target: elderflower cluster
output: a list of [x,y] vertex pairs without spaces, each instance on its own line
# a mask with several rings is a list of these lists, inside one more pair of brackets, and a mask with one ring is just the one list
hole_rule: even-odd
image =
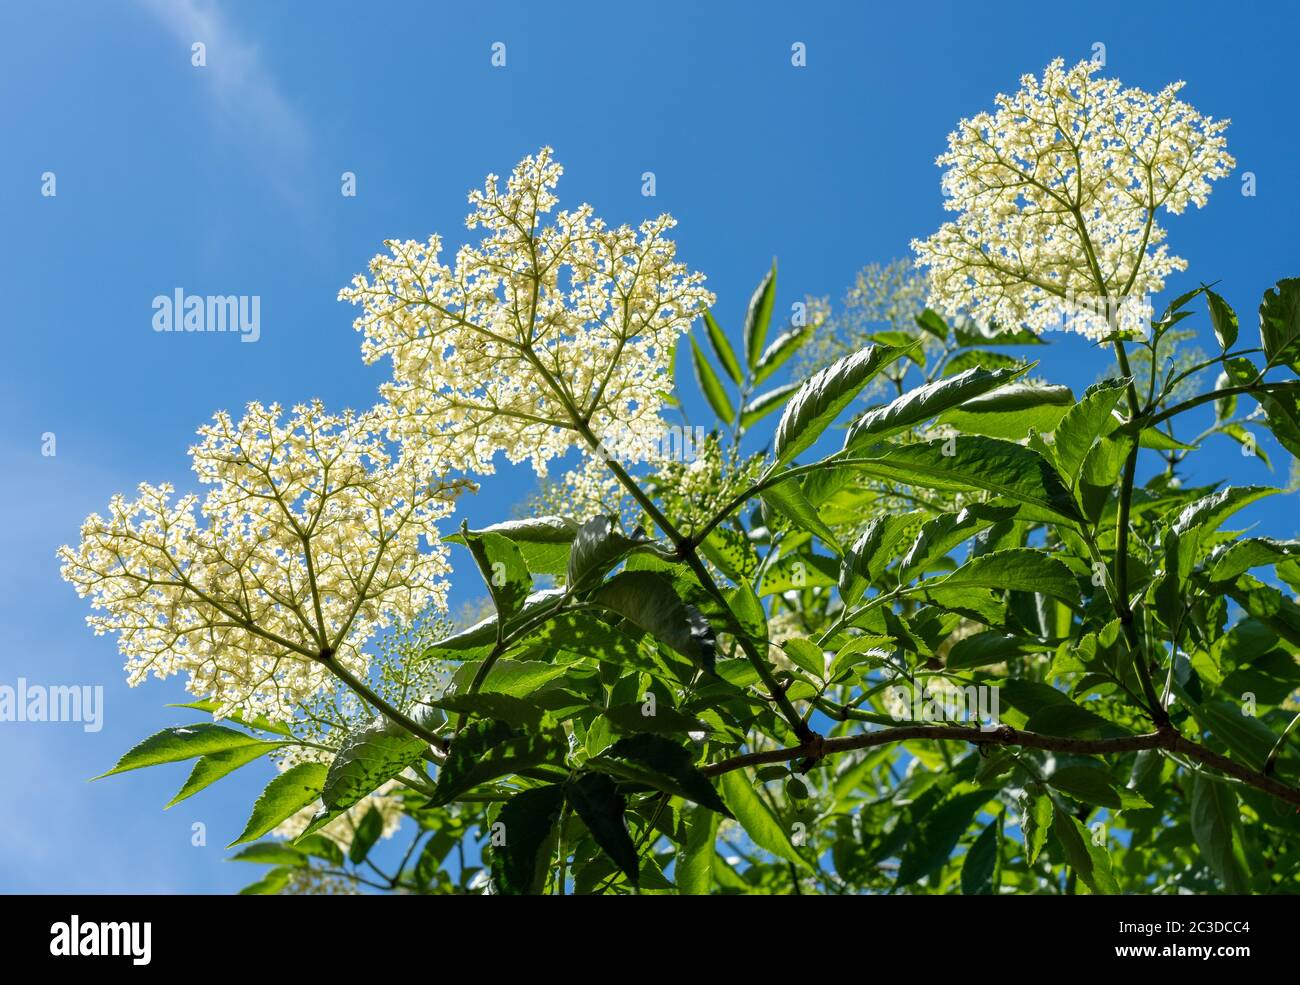
[[547,479],[527,504],[531,515],[559,514],[572,517],[583,523],[592,517],[605,515],[618,517],[627,529],[634,528],[639,509],[626,490],[601,458],[594,456],[584,456],[578,465],[554,480]]
[[204,498],[192,494],[173,499],[173,486],[141,484],[133,501],[119,494],[110,501],[108,516],[91,515],[82,526],[80,546],[60,548],[61,574],[102,613],[87,617],[97,635],[116,631],[132,687],[151,673],[161,679],[185,671],[191,693],[216,699],[218,717],[237,711],[283,721],[331,679],[330,662],[364,676],[368,661],[360,645],[395,618],[410,619],[431,606],[445,610],[447,561],[434,522],[450,513],[461,483],[430,482],[410,459],[390,456],[377,413],[329,415],[319,402],[295,407],[287,422],[279,405],[250,404],[239,422],[223,411],[199,431],[200,441],[189,450],[199,481],[212,488]]
[[1008,327],[1022,325],[1036,332],[1063,327],[1095,338],[1145,328],[1150,297],[1162,290],[1167,274],[1185,269],[1186,261],[1168,253],[1165,230],[1155,221],[1159,210],[1179,215],[1190,205],[1204,206],[1213,180],[1227,175],[1235,164],[1222,135],[1229,123],[1204,116],[1176,97],[1185,83],[1176,82],[1153,94],[1093,75],[1098,66],[1086,60],[1068,70],[1059,58],[1047,66],[1041,80],[1026,74],[1016,94],[996,96],[996,110],[960,122],[937,161],[944,171],[945,208],[959,214],[927,239],[912,242],[920,264],[930,267],[930,305],[948,315],[964,312],[978,320]]
[[470,192],[467,226],[486,231],[478,245],[463,245],[449,263],[442,260],[442,239],[385,243],[391,253],[377,256],[339,297],[363,307],[355,327],[364,334],[363,355],[368,363],[389,355],[394,377],[381,390],[391,409],[393,432],[419,448],[430,469],[441,474],[450,468],[489,474],[498,451],[514,462],[529,460],[538,475],[545,475],[547,462],[586,438],[581,429],[603,435],[619,428],[653,430],[670,380],[673,344],[714,297],[702,286],[704,278],[675,259],[676,245],[665,236],[675,223],[667,214],[633,227],[608,227],[587,204],[551,215],[558,201],[553,191],[563,170],[547,148],[519,162],[502,191],[496,175],[489,175],[482,190]]
[[684,532],[690,532],[707,521],[731,502],[733,498],[758,480],[766,463],[764,455],[760,453],[743,458],[734,445],[724,445],[717,432],[711,432],[698,441],[689,459],[665,459],[657,462],[653,473],[646,476],[646,483],[658,496],[670,515],[677,518]]

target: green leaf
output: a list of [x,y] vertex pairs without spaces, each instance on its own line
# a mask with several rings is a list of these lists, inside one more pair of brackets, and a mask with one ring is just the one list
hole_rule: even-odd
[[796,326],[780,334],[763,352],[754,371],[754,384],[762,383],[787,362],[812,334],[805,326]]
[[493,841],[490,848],[490,866],[495,887],[504,895],[536,895],[541,893],[549,872],[549,850],[564,800],[564,787],[556,784],[523,791],[514,795],[502,808],[497,819],[505,839],[499,844]]
[[653,714],[646,714],[646,702],[633,701],[608,707],[603,714],[621,731],[667,734],[681,734],[712,731],[707,724],[692,716],[687,715],[668,705],[658,702],[653,705]]
[[1259,308],[1261,341],[1265,356],[1270,366],[1283,364],[1300,373],[1300,278],[1289,278],[1278,281],[1276,285],[1265,292]]
[[1253,394],[1264,409],[1268,426],[1279,443],[1294,456],[1300,459],[1300,395],[1293,391],[1273,391]]
[[1120,422],[1114,415],[1114,410],[1130,382],[1126,379],[1105,380],[1087,389],[1079,402],[1068,410],[1055,429],[1052,444],[1060,475],[1069,479],[1078,475],[1088,454],[1096,442],[1111,432]]
[[461,794],[483,783],[549,762],[563,762],[564,745],[557,732],[529,733],[515,729],[503,722],[479,719],[473,721],[463,729],[452,743],[446,760],[439,770],[430,806],[437,807],[451,802]]
[[[223,718],[232,722],[257,730],[266,731],[285,736],[292,736],[291,728],[285,723],[273,721],[261,715],[248,716],[236,710],[228,712]],[[213,699],[202,699],[191,702],[169,704],[166,706],[203,711],[215,716],[221,704]]]
[[584,523],[576,535],[570,555],[567,576],[569,587],[575,591],[583,591],[599,583],[609,571],[635,550],[650,542],[638,529],[630,539],[615,529],[609,516],[596,516]]
[[467,693],[451,695],[431,702],[434,707],[461,714],[467,714],[504,721],[516,727],[538,729],[541,725],[546,713],[541,709],[521,698],[502,693],[487,693],[481,691],[471,694]]
[[[637,638],[613,627],[600,613],[585,611],[566,611],[525,636],[521,643],[526,646],[538,646],[591,658],[602,662],[633,666],[643,666],[644,658],[639,650]],[[523,661],[525,667],[538,662]]]
[[834,558],[822,555],[801,552],[782,555],[776,562],[765,568],[759,588],[760,598],[795,589],[832,586],[837,583],[839,565]]
[[938,868],[949,858],[964,832],[969,828],[979,810],[992,797],[992,791],[982,790],[951,797],[920,817],[914,818],[907,845],[900,855],[899,866],[895,885],[900,888],[912,884]]
[[1250,893],[1249,874],[1239,832],[1240,820],[1236,794],[1226,784],[1193,772],[1188,779],[1191,785],[1191,828],[1200,852],[1228,893],[1241,895]]
[[1112,874],[1109,853],[1104,846],[1095,845],[1090,831],[1077,820],[1067,814],[1057,812],[1053,818],[1053,829],[1064,851],[1066,861],[1075,871],[1082,882],[1095,893],[1106,895],[1119,894],[1119,888]]
[[1021,826],[1024,837],[1026,863],[1033,866],[1044,846],[1054,821],[1054,803],[1047,793],[1027,794],[1021,810]]
[[948,439],[894,446],[884,445],[856,457],[834,460],[835,467],[854,470],[874,477],[922,487],[950,491],[984,490],[1033,507],[1047,518],[1078,520],[1078,510],[1068,489],[1053,467],[1037,452],[1015,443],[987,437],[963,435]]
[[[498,534],[512,541],[520,551],[531,573],[560,575],[566,572],[570,548],[580,526],[578,522],[567,516],[550,515],[533,518],[503,522],[467,532],[472,535]],[[465,540],[460,533],[444,538],[448,542],[466,544]]]
[[256,801],[251,814],[242,834],[229,847],[256,840],[318,799],[324,786],[328,767],[322,763],[302,763],[288,769],[270,781]]
[[706,328],[707,335],[714,352],[722,366],[735,384],[739,385],[743,380],[743,376],[738,360],[732,347],[725,334],[715,319],[711,311],[705,310],[703,317]]
[[1300,553],[1300,540],[1281,541],[1270,538],[1251,538],[1232,544],[1217,560],[1210,569],[1211,581],[1221,581],[1233,579],[1251,568],[1276,564]]
[[1194,529],[1201,528],[1204,533],[1212,533],[1229,517],[1241,509],[1261,499],[1280,492],[1276,487],[1248,486],[1235,487],[1229,486],[1211,494],[1199,498],[1183,508],[1170,526],[1173,532],[1182,537]]
[[685,799],[729,817],[730,813],[710,781],[693,763],[694,757],[690,750],[665,737],[648,733],[643,733],[621,739],[610,747],[599,757],[599,761],[620,760],[637,768],[636,772],[630,774],[625,771],[618,774],[626,779],[642,782],[656,789]]
[[944,377],[911,390],[884,406],[866,412],[850,425],[844,443],[846,449],[863,442],[868,438],[881,438],[909,429],[937,415],[965,403],[975,397],[996,389],[1021,376],[1029,367],[988,371],[981,368],[973,368],[953,376]]
[[797,637],[787,640],[781,644],[783,650],[792,662],[811,676],[816,680],[824,680],[827,675],[827,665],[824,653],[821,648],[809,640]]
[[948,325],[941,315],[931,309],[927,308],[913,319],[917,326],[942,342],[947,340],[949,333]]
[[812,869],[811,864],[804,859],[795,848],[790,834],[759,797],[752,783],[743,770],[735,770],[722,775],[720,780],[723,800],[742,827],[757,846],[787,861]]
[[674,875],[679,892],[685,895],[709,895],[713,886],[712,868],[719,818],[712,810],[695,809],[685,812],[686,841],[678,855]]
[[747,362],[751,369],[756,368],[761,358],[773,311],[776,291],[776,264],[774,260],[772,266],[751,296],[744,322],[743,333]]
[[196,762],[186,782],[177,794],[165,806],[165,810],[186,799],[237,769],[261,757],[271,750],[285,744],[280,742],[271,741],[246,745],[200,757]]
[[746,430],[772,412],[784,406],[790,395],[797,391],[801,384],[797,382],[792,382],[774,388],[757,395],[742,407],[740,423]]
[[1076,487],[1084,515],[1090,523],[1096,524],[1115,490],[1127,458],[1132,449],[1132,438],[1118,432],[1101,439],[1094,445],[1085,457]]
[[961,544],[992,526],[1013,519],[1018,509],[1014,506],[1001,506],[973,502],[957,512],[942,513],[923,523],[911,546],[902,559],[900,575],[905,581],[934,569],[935,565]]
[[1235,758],[1256,770],[1261,770],[1276,738],[1267,726],[1257,718],[1243,715],[1238,706],[1226,701],[1214,701],[1190,707],[1199,724],[1224,743]]
[[1084,766],[1074,766],[1057,769],[1047,780],[1050,785],[1081,803],[1113,810],[1122,807],[1121,798],[1109,776],[1101,769]]
[[[535,660],[514,660],[507,658],[498,658],[493,664],[477,693],[510,695],[517,698],[529,696],[543,686],[566,672],[566,666]],[[481,661],[473,661],[464,664],[457,672],[440,701],[460,696],[472,681],[481,665]]]
[[215,754],[250,745],[260,745],[265,741],[234,729],[211,723],[199,723],[190,725],[167,728],[142,741],[127,752],[113,768],[95,779],[153,765],[181,761],[197,757]]
[[[467,661],[487,655],[492,649],[497,637],[497,617],[494,615],[470,627],[430,644],[420,655],[420,659],[443,659],[453,661]],[[504,628],[507,635],[524,622],[541,617],[546,611],[556,609],[568,598],[568,590],[556,588],[535,592],[526,599],[519,614],[507,621]]]
[[821,518],[816,508],[805,495],[797,480],[792,479],[777,483],[763,490],[761,494],[762,501],[789,519],[799,528],[815,535],[828,547],[837,554],[841,554],[843,550],[836,535]]
[[1237,341],[1239,328],[1238,317],[1231,307],[1221,296],[1207,288],[1206,293],[1211,320],[1216,337],[1223,351],[1227,353]]
[[727,593],[728,606],[744,633],[753,641],[764,646],[768,643],[769,637],[767,618],[761,602],[751,587],[746,582]]
[[1013,678],[1004,680],[1000,688],[1001,700],[1026,716],[1025,730],[1055,735],[1075,736],[1101,733],[1109,735],[1124,734],[1123,730],[1095,712],[1072,701],[1066,694],[1044,683]]
[[227,859],[229,861],[235,861],[296,867],[307,864],[307,856],[299,850],[281,841],[265,841],[249,845]]
[[944,665],[950,671],[971,669],[1004,662],[1024,655],[1043,652],[1050,647],[1030,637],[1006,635],[993,629],[966,637],[955,643],[949,651]]
[[715,635],[707,620],[697,608],[684,602],[671,581],[659,572],[638,570],[620,572],[599,588],[591,597],[592,602],[622,616],[637,627],[705,669],[712,670],[716,646]]
[[697,382],[703,394],[717,417],[723,422],[729,424],[735,419],[735,414],[725,388],[710,364],[693,336],[690,336],[693,366]]
[[519,612],[532,589],[530,572],[519,548],[512,540],[499,533],[473,534],[464,523],[460,533],[461,541],[469,550],[487,586],[500,620],[507,621]]
[[963,862],[961,873],[961,887],[963,895],[993,895],[993,880],[1000,851],[1000,841],[997,821],[989,823],[967,852]]
[[1044,434],[1052,431],[1075,401],[1071,390],[1066,386],[1025,383],[1013,383],[986,395],[974,398],[961,406],[946,412],[938,418],[938,423],[950,425],[962,432],[1016,441],[1024,439],[1032,429]]
[[857,539],[844,554],[838,582],[843,602],[847,605],[856,603],[872,583],[882,578],[887,566],[898,554],[903,542],[919,525],[919,513],[894,513],[872,518]]
[[1080,597],[1079,587],[1072,572],[1060,561],[1039,550],[1030,548],[1012,548],[976,556],[945,578],[935,583],[936,588],[969,587],[1014,590],[1048,595],[1071,605],[1079,603]]
[[239,895],[275,895],[281,892],[287,884],[292,871],[292,867],[280,866],[268,871],[262,879],[239,890]]
[[586,773],[566,785],[566,794],[569,803],[587,827],[596,842],[633,885],[637,885],[640,867],[637,851],[628,831],[625,820],[626,800],[618,791],[614,780],[604,773]]
[[362,863],[366,858],[370,850],[382,835],[384,824],[383,816],[376,807],[371,806],[356,825],[348,850],[348,858],[354,865]]
[[338,844],[328,837],[321,834],[308,834],[297,837],[293,845],[294,849],[304,854],[321,859],[337,867],[342,865],[344,858],[342,851]]
[[321,796],[326,809],[337,814],[345,810],[420,759],[429,746],[424,740],[411,734],[402,726],[380,715],[369,724],[346,735],[328,770]]
[[788,463],[815,442],[822,433],[880,370],[903,355],[907,349],[874,344],[839,360],[804,382],[787,405],[774,437],[774,457],[778,465]]

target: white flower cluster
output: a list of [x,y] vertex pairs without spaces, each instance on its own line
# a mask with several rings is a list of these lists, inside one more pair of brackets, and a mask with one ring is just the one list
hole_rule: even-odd
[[675,244],[664,235],[676,224],[667,214],[633,227],[608,227],[587,205],[556,213],[549,225],[542,222],[559,201],[553,192],[562,171],[547,147],[520,162],[501,191],[495,174],[469,196],[468,227],[486,230],[480,244],[460,247],[451,265],[441,261],[442,241],[436,234],[426,243],[388,241],[389,254],[377,256],[339,297],[363,306],[355,327],[364,334],[363,355],[368,363],[390,355],[394,377],[382,391],[392,411],[394,433],[419,447],[431,470],[491,473],[497,451],[514,463],[528,459],[539,475],[545,475],[547,462],[582,440],[581,427],[603,435],[618,426],[654,431],[665,390],[670,388],[670,359],[676,340],[714,297],[702,287],[704,278],[675,260]]
[[1097,66],[1087,60],[1067,70],[1059,58],[1046,67],[1041,80],[1026,74],[1016,94],[996,96],[997,109],[960,122],[937,163],[944,168],[945,208],[959,215],[925,240],[912,242],[920,263],[931,268],[931,306],[950,316],[959,312],[1006,327],[1023,326],[1037,332],[1063,327],[1099,339],[1116,330],[1140,330],[1150,307],[1146,300],[1163,288],[1166,275],[1186,268],[1186,261],[1168,253],[1164,229],[1154,220],[1159,209],[1178,215],[1190,204],[1205,205],[1212,181],[1227,175],[1235,164],[1222,134],[1229,123],[1203,116],[1176,97],[1185,83],[1173,83],[1155,94],[1122,86],[1118,80],[1093,77]]
[[236,710],[282,720],[332,678],[324,657],[364,676],[368,660],[358,648],[394,617],[410,619],[432,605],[445,609],[446,550],[433,523],[451,512],[459,485],[428,481],[410,459],[389,456],[378,413],[329,415],[317,401],[295,409],[285,424],[280,406],[252,403],[238,424],[224,411],[199,431],[201,441],[189,450],[200,482],[213,487],[203,500],[192,494],[173,500],[172,486],[141,484],[134,502],[116,495],[106,518],[92,514],[82,526],[80,547],[61,547],[62,575],[103,614],[87,617],[96,634],[117,631],[131,684],[187,671],[190,691],[219,701],[218,717]]

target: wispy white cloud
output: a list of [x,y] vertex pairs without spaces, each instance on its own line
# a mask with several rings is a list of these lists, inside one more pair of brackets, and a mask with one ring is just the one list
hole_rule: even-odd
[[222,122],[267,149],[288,155],[297,155],[306,151],[309,132],[298,112],[284,95],[272,73],[267,69],[258,46],[247,38],[211,0],[136,0],[161,22],[187,50],[197,41],[206,46],[206,66],[200,70]]

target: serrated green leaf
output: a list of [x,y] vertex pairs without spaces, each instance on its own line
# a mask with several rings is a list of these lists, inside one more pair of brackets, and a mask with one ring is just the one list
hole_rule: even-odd
[[246,746],[262,744],[263,740],[231,728],[211,723],[198,723],[190,725],[167,728],[142,741],[124,754],[114,767],[96,779],[158,764],[182,761],[196,757],[215,754]]
[[242,834],[227,847],[231,847],[258,839],[318,799],[324,787],[328,768],[325,764],[310,762],[293,766],[270,781],[256,801]]
[[786,402],[793,393],[797,391],[801,384],[797,382],[791,382],[771,389],[754,397],[742,407],[740,423],[742,427],[747,429],[774,411],[784,406]]
[[1240,817],[1236,794],[1225,783],[1193,773],[1188,779],[1191,786],[1191,827],[1202,856],[1210,866],[1228,893],[1240,895],[1249,893],[1249,871],[1240,841]]
[[618,790],[614,780],[604,773],[586,773],[569,783],[565,788],[568,802],[584,823],[595,841],[634,886],[638,883],[640,868],[638,854],[627,828],[625,820],[626,800]]
[[346,735],[328,770],[321,795],[325,809],[337,813],[342,812],[417,761],[429,747],[424,740],[411,734],[402,726],[380,715],[367,725]]
[[796,850],[790,834],[758,796],[744,771],[738,770],[723,774],[720,781],[723,800],[742,827],[756,845],[779,857],[808,869],[813,867]]
[[864,386],[883,368],[903,355],[907,349],[874,344],[841,359],[804,382],[786,406],[774,438],[773,453],[777,465],[788,463],[813,444],[840,413],[853,401]]
[[776,266],[775,261],[752,295],[746,313],[743,328],[743,337],[748,365],[752,370],[757,366],[762,354],[768,332],[775,301],[776,287]]
[[564,800],[564,788],[557,784],[523,791],[514,795],[502,808],[497,819],[505,839],[499,843],[494,841],[489,848],[490,865],[495,886],[503,895],[533,895],[541,893],[549,870],[549,850]]
[[192,796],[213,783],[239,768],[261,757],[271,750],[285,744],[276,740],[246,745],[200,757],[196,762],[188,778],[178,793],[165,806],[165,810]]
[[1214,331],[1222,350],[1226,352],[1236,344],[1239,328],[1238,317],[1231,307],[1221,296],[1207,288],[1206,293],[1211,320]]
[[678,855],[674,875],[678,891],[684,895],[710,895],[713,886],[712,867],[719,817],[714,811],[698,808],[685,813],[686,840]]
[[735,413],[728,395],[722,383],[693,336],[691,336],[692,362],[697,382],[708,403],[720,421],[729,424],[735,419]]
[[[472,535],[498,534],[512,541],[520,551],[530,572],[535,575],[542,574],[560,575],[566,572],[570,548],[580,526],[576,520],[566,516],[550,515],[540,517],[502,522],[468,532]],[[465,543],[460,533],[444,538],[448,542]]]
[[929,419],[961,405],[975,397],[994,391],[1022,375],[1029,367],[1008,370],[1002,369],[991,371],[975,368],[922,385],[907,392],[886,405],[866,412],[850,424],[843,447],[849,449],[868,440],[876,440],[914,427]]
[[715,633],[697,607],[685,603],[670,580],[658,571],[621,571],[592,594],[591,602],[616,613],[701,667],[712,671],[716,647]]
[[739,362],[731,345],[725,334],[715,319],[711,311],[706,310],[703,315],[707,335],[714,352],[723,368],[735,384],[739,385],[743,380],[743,375]]
[[1062,562],[1037,549],[1029,548],[1011,548],[976,556],[936,583],[937,587],[948,588],[967,587],[1035,592],[1056,598],[1068,604],[1078,604],[1080,597],[1079,588],[1074,576]]
[[792,479],[774,484],[762,491],[761,498],[769,506],[789,519],[799,528],[815,535],[829,548],[840,555],[843,550],[835,533],[821,518],[816,508],[804,494],[797,480]]
[[1278,281],[1274,287],[1265,291],[1259,308],[1261,344],[1269,365],[1287,364],[1294,371],[1300,372],[1300,278],[1289,278]]
[[1114,416],[1114,410],[1130,382],[1126,379],[1106,380],[1087,389],[1080,401],[1068,410],[1054,429],[1052,447],[1060,475],[1069,480],[1078,475],[1088,454],[1096,442],[1110,433],[1121,422]]

